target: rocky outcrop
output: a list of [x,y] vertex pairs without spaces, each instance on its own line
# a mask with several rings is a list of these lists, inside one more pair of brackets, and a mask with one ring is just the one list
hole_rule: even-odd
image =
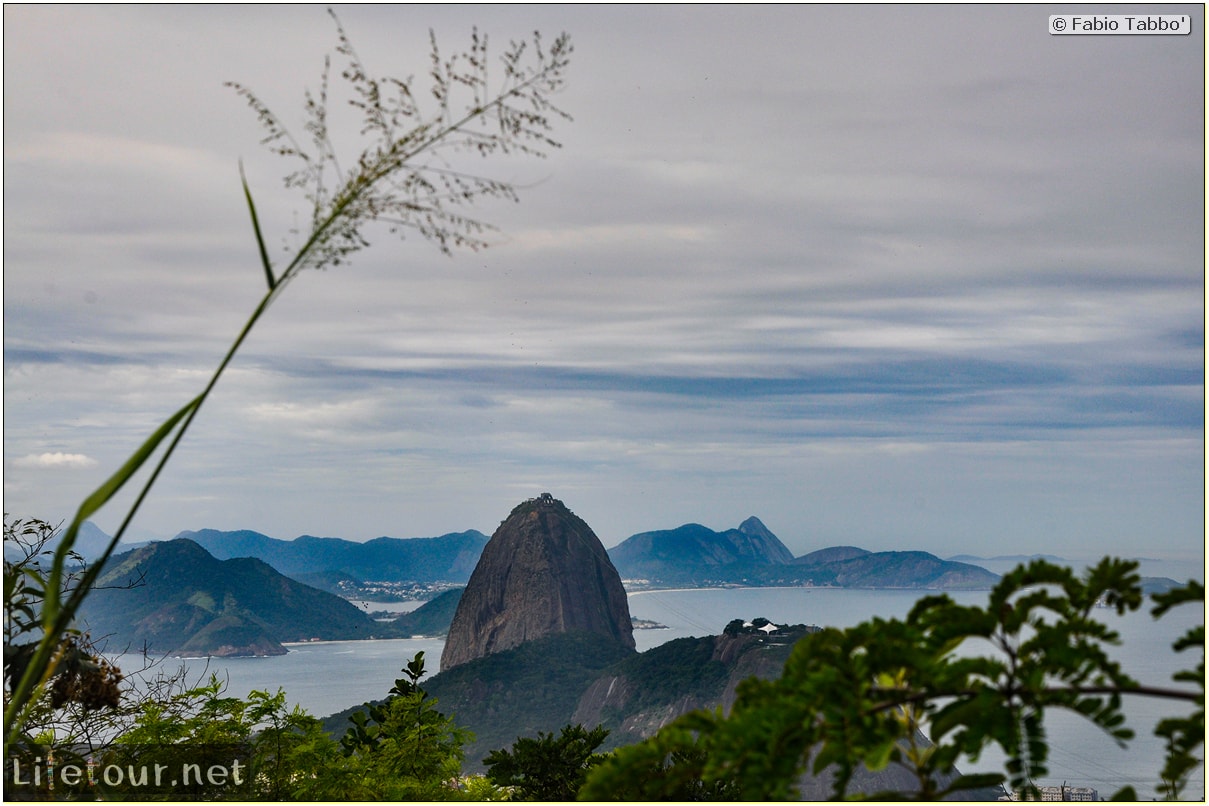
[[748,538],[748,544],[738,549],[741,557],[762,558],[773,563],[791,563],[794,559],[793,555],[783,543],[755,516],[751,516],[741,523],[737,531]]
[[733,704],[739,682],[752,677],[771,679],[780,674],[793,642],[800,634],[768,638],[762,634],[726,635],[679,639],[648,651],[595,680],[584,692],[570,721],[586,725],[603,724],[614,732],[613,744],[626,744],[647,738],[675,719],[694,710],[721,707],[727,712]]
[[635,645],[626,594],[618,574],[604,548],[589,526],[548,493],[517,506],[488,541],[460,600],[447,637],[441,661],[442,670],[555,633],[582,631],[608,636],[631,650]]

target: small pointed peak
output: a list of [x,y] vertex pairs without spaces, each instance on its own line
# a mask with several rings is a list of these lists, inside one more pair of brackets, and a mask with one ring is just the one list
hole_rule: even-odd
[[767,535],[771,535],[770,531],[762,522],[759,518],[753,515],[742,522],[738,528],[742,532],[750,535],[754,534]]

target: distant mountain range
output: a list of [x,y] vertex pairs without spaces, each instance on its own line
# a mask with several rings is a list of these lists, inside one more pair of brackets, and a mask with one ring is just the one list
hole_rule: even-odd
[[883,588],[956,589],[983,589],[991,587],[999,577],[979,566],[944,560],[922,551],[872,552],[854,546],[839,546],[819,550],[796,558],[760,520],[753,515],[737,528],[718,533],[698,524],[687,524],[677,529],[636,534],[608,552],[620,575],[634,585],[638,579],[651,586],[685,585],[700,587],[732,584],[753,585],[803,585]]
[[[102,587],[87,598],[83,616],[94,638],[112,637],[111,645],[183,655],[258,655],[283,653],[285,642],[446,634],[467,581],[488,539],[475,530],[428,538],[380,538],[363,543],[334,538],[301,537],[293,541],[277,540],[256,532],[203,530],[169,541],[153,542],[111,558],[99,583]],[[919,551],[873,552],[854,546],[834,546],[795,557],[757,517],[750,517],[736,528],[719,533],[698,524],[637,534],[607,552],[611,562],[631,587],[762,585],[927,589],[987,589],[999,578],[984,568]],[[379,622],[331,590],[350,596],[350,585],[363,592],[371,579],[422,584],[425,597],[453,584],[459,586],[391,622]],[[81,531],[90,549],[105,544],[107,537],[91,523]],[[1176,583],[1164,578],[1145,578],[1147,592],[1169,588]],[[996,557],[996,561],[1015,561],[1016,557]]]
[[[95,592],[87,599],[83,615],[93,637],[111,636],[114,643],[180,655],[259,655],[283,653],[286,642],[443,634],[448,632],[463,591],[452,590],[415,611],[390,622],[379,622],[331,590],[355,599],[394,583],[418,586],[428,593],[469,580],[488,538],[475,530],[428,538],[379,538],[362,543],[336,538],[300,537],[289,542],[246,530],[227,532],[208,529],[182,532],[175,540],[149,543],[111,558]],[[934,589],[991,587],[998,577],[981,567],[943,560],[924,552],[870,552],[850,545],[827,548],[797,557],[754,515],[735,528],[718,533],[699,524],[636,534],[606,553],[619,575],[640,586],[797,585]],[[90,523],[83,532],[90,547],[105,544],[105,535]]]
[[429,538],[409,538],[379,537],[363,543],[332,537],[301,536],[293,540],[275,539],[253,531],[221,531],[206,529],[182,532],[176,537],[192,540],[218,558],[256,557],[268,563],[282,573],[292,577],[329,572],[338,572],[360,581],[421,582],[466,582],[473,571],[487,538],[483,533],[473,530]]
[[793,562],[793,555],[773,533],[755,516],[744,521],[738,528],[717,532],[699,524],[691,523],[675,529],[640,533],[632,536],[609,551],[610,558],[623,578],[678,583],[704,578],[717,578],[719,573],[729,577],[745,569]]
[[947,558],[951,561],[958,562],[976,563],[984,561],[993,562],[1010,562],[1025,563],[1038,559],[1053,563],[1064,563],[1065,559],[1056,555],[1040,554],[1023,555],[1019,554],[1011,555],[1000,555],[992,557],[982,557],[974,555],[962,554]]
[[[674,529],[637,533],[608,551],[608,556],[629,587],[748,585],[794,585],[974,589],[991,587],[998,576],[975,564],[980,559],[968,554],[944,560],[922,551],[872,552],[853,546],[831,546],[795,558],[781,540],[754,515],[735,528],[719,532],[693,522]],[[254,556],[299,582],[352,598],[390,600],[389,592],[374,591],[373,584],[466,584],[488,539],[475,529],[428,538],[380,537],[363,543],[335,537],[304,536],[284,541],[251,530],[225,531],[205,529],[178,533],[177,539],[190,539],[220,560]],[[92,524],[85,524],[89,547],[103,544],[106,536]],[[996,556],[995,561],[1018,559]]]
[[[923,551],[871,552],[855,546],[833,546],[797,557],[754,515],[734,528],[719,532],[698,524],[636,534],[608,551],[609,558],[629,587],[748,585],[806,585],[850,587],[961,588],[989,588],[998,577],[975,564],[940,559]],[[406,598],[432,595],[431,590],[467,583],[488,539],[476,529],[428,538],[380,537],[363,543],[334,537],[302,536],[293,540],[280,540],[251,530],[225,531],[205,529],[181,532],[176,539],[190,540],[218,560],[254,557],[296,581],[350,598],[392,600],[392,585],[413,585]],[[89,522],[80,533],[87,538],[86,555],[106,542],[106,535]],[[160,543],[140,544],[144,549]]]

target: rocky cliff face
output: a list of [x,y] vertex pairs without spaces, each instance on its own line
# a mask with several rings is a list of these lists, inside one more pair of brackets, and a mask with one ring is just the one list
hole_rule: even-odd
[[[718,635],[701,638],[680,639],[652,650],[595,680],[582,695],[570,722],[588,725],[605,724],[614,734],[612,744],[628,744],[650,737],[671,721],[691,711],[721,706],[728,712],[735,700],[738,683],[752,677],[770,679],[779,676],[792,645],[786,638],[768,639],[762,635]],[[680,679],[673,686],[664,685],[677,675]]]
[[[793,555],[775,535],[754,515],[742,522],[737,530],[740,534],[745,535],[750,543],[746,546],[736,545],[742,556],[750,556],[754,558],[764,558],[773,563],[789,563],[793,561]],[[733,543],[739,544],[739,540],[732,539]]]
[[517,506],[489,540],[463,593],[447,637],[441,661],[442,670],[554,633],[585,631],[608,636],[631,650],[635,645],[627,600],[620,578],[601,543],[588,525],[548,493]]

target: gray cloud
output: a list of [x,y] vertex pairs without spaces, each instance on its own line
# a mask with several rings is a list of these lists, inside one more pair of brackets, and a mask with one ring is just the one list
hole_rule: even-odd
[[[589,521],[609,546],[635,531],[699,521],[721,529],[757,513],[799,553],[835,543],[956,553],[1141,551],[1203,557],[1204,167],[1203,8],[1189,37],[1049,37],[1042,7],[348,7],[339,15],[371,70],[423,74],[429,27],[453,50],[476,24],[498,45],[533,30],[570,30],[577,47],[563,104],[576,120],[558,132],[566,147],[542,162],[493,162],[482,167],[524,186],[521,204],[480,211],[500,227],[493,249],[448,259],[415,239],[399,244],[380,231],[351,265],[298,279],[252,336],[143,511],[139,527],[162,536],[200,527],[257,529],[272,535],[411,536],[493,526],[517,500],[549,488]],[[199,390],[263,285],[237,178],[242,157],[275,251],[299,207],[278,185],[286,165],[260,150],[254,118],[221,82],[236,78],[292,116],[335,40],[330,20],[316,7],[5,7],[5,487],[8,512],[62,519],[164,417]],[[337,115],[338,142],[356,137],[351,119]],[[42,456],[91,457],[98,463],[41,461]]]

